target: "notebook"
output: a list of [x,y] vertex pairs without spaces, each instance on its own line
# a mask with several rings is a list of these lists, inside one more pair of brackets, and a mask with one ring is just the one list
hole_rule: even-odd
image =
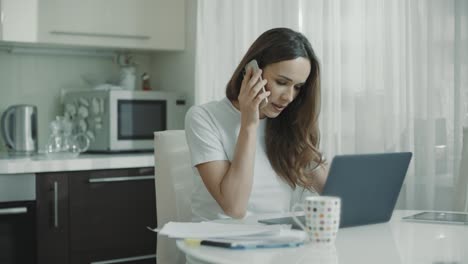
[[[390,220],[408,168],[412,156],[412,152],[399,152],[395,153],[362,154],[354,155],[339,155],[334,157],[331,163],[328,176],[322,194],[323,195],[340,197],[342,202],[341,207],[340,227],[347,227],[378,223],[386,222]],[[268,219],[260,220],[259,223],[272,224],[291,224],[293,228],[300,229],[290,216],[282,218]],[[304,223],[304,215],[298,218]]]

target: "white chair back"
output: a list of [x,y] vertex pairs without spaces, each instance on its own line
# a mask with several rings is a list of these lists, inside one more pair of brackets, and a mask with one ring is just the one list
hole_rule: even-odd
[[[158,228],[162,228],[168,221],[186,222],[190,222],[192,217],[191,206],[191,197],[193,186],[193,175],[189,151],[184,130],[169,130],[169,131],[154,132],[155,140],[155,179],[156,199]],[[175,241],[166,237],[158,235],[157,248],[157,264],[172,263],[185,263],[185,256],[176,247]]]

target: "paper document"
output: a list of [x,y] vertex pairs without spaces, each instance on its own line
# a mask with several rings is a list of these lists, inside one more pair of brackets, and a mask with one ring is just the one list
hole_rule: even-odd
[[306,241],[306,237],[305,233],[297,230],[281,230],[280,234],[274,235],[258,235],[244,236],[225,238],[217,238],[200,240],[194,239],[185,239],[185,243],[189,246],[212,246],[225,248],[232,249],[247,249],[270,248],[274,248],[295,247],[303,245]]
[[225,224],[209,222],[192,223],[188,222],[170,222],[165,224],[161,230],[157,233],[173,238],[198,238],[202,239],[207,238],[224,238],[254,235],[278,235],[282,229],[286,228],[284,226],[276,225],[264,225],[232,224]]

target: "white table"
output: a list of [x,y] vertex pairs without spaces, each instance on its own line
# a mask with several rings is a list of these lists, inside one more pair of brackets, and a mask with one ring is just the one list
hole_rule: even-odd
[[[396,210],[390,222],[386,223],[340,229],[335,244],[327,247],[310,244],[296,248],[265,249],[249,250],[232,250],[207,246],[192,247],[188,246],[182,241],[177,241],[177,247],[185,253],[188,263],[253,263],[257,264],[264,263],[292,264],[319,263],[323,264],[338,263],[365,264],[369,263],[390,264],[406,263],[411,264],[459,264],[468,263],[468,226],[457,225],[417,223],[404,221],[400,218],[417,212]],[[253,222],[257,219],[250,219],[245,222]]]

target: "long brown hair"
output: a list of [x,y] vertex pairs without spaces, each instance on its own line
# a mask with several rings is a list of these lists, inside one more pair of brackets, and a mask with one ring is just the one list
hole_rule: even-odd
[[304,85],[297,96],[282,112],[277,118],[268,118],[266,127],[265,138],[267,156],[273,168],[279,176],[283,178],[293,189],[298,185],[311,190],[318,189],[313,185],[316,168],[324,164],[324,160],[318,148],[320,140],[318,121],[320,109],[320,70],[319,63],[310,43],[304,35],[287,28],[275,28],[265,32],[257,38],[244,56],[227,85],[226,96],[232,101],[238,100],[243,74],[244,67],[251,59],[256,59],[260,68],[282,61],[295,59],[299,57],[307,58],[311,65],[311,71]]

